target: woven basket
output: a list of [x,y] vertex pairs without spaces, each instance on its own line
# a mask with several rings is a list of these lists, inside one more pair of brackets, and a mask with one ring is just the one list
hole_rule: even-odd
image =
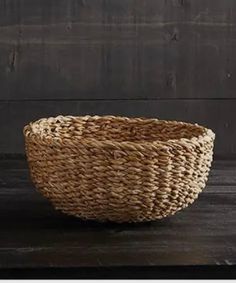
[[173,214],[192,203],[205,186],[210,168],[213,154],[214,133],[210,130],[196,124],[154,119],[117,117],[111,116],[86,116],[82,117],[64,116],[60,116],[52,118],[41,119],[24,127],[26,152],[32,179],[38,190],[51,201],[55,208],[71,215],[86,219],[107,220],[118,222],[135,222],[159,219]]

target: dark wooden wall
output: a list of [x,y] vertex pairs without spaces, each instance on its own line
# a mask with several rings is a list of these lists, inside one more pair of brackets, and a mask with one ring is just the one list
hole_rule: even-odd
[[236,4],[236,0],[83,0],[0,0],[0,153],[24,153],[22,129],[25,124],[37,118],[60,114],[80,115],[85,114],[111,114],[131,116],[149,116],[164,119],[176,119],[200,123],[213,129],[217,135],[215,151],[218,157],[232,157],[236,156]]

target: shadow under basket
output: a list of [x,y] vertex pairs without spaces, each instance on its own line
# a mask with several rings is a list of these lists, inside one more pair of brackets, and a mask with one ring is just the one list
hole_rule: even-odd
[[167,121],[155,119],[118,117],[112,116],[85,116],[81,117],[67,116],[58,116],[38,120],[24,127],[26,152],[32,180],[39,191],[52,202],[53,206],[67,214],[76,216],[85,219],[92,219],[102,221],[127,222],[135,222],[156,220],[173,214],[186,207],[194,201],[205,186],[212,161],[215,135],[211,130],[195,124],[173,121]]

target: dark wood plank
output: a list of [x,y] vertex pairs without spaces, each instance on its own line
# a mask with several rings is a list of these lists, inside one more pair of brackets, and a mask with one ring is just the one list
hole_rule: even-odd
[[0,217],[1,221],[0,242],[0,268],[67,267],[131,266],[210,265],[236,265],[235,231],[234,230],[236,217],[234,208],[236,204],[236,194],[205,194],[201,195],[193,205],[174,216],[156,222],[140,224],[123,224],[119,225],[110,223],[102,224],[89,221],[85,222],[72,217],[67,217],[53,210],[46,200],[39,198],[29,198],[6,196],[1,198]]
[[232,0],[224,1],[224,5],[219,1],[150,1],[94,1],[90,2],[61,0],[56,2],[52,1],[15,1],[1,1],[0,28],[0,71],[1,99],[76,99],[131,99],[184,98],[235,98],[235,43],[235,30],[234,9],[236,5]]
[[234,166],[234,168],[226,170],[224,169],[215,169],[211,171],[209,181],[209,185],[217,186],[231,185],[236,185],[236,169]]
[[235,82],[233,78],[235,73],[235,29],[230,33],[223,27],[213,27],[207,28],[187,26],[178,28],[179,40],[172,42],[172,38],[176,28],[145,26],[139,28],[114,26],[110,29],[105,29],[98,26],[75,25],[70,33],[61,25],[49,27],[44,29],[40,26],[29,26],[23,27],[23,37],[18,44],[18,27],[13,27],[2,29],[0,39],[0,69],[1,99],[16,99],[20,100],[31,99],[63,99],[67,98],[88,99],[119,99],[195,98],[235,98]]
[[[26,160],[6,160],[0,159],[0,220],[1,224],[0,235],[0,278],[10,278],[16,276],[23,278],[29,276],[42,278],[47,274],[51,277],[63,276],[70,271],[70,277],[88,278],[92,277],[117,278],[127,277],[134,278],[168,278],[168,272],[174,277],[189,278],[198,272],[193,278],[222,276],[228,272],[233,278],[236,262],[236,244],[235,240],[236,212],[234,208],[236,204],[236,188],[232,174],[236,167],[235,161],[218,160],[214,161],[209,181],[210,185],[206,189],[192,205],[173,216],[158,221],[136,224],[99,223],[92,221],[83,221],[77,218],[67,216],[53,209],[50,203],[35,190],[29,178]],[[224,175],[227,181],[225,185],[218,183]],[[143,273],[141,277],[138,272],[134,273],[136,269]]]
[[157,117],[161,119],[175,120],[181,120],[191,122],[198,123],[213,129],[216,133],[215,153],[215,157],[227,156],[231,158],[236,155],[236,145],[235,141],[236,137],[236,123],[234,115],[236,104],[236,100],[218,101],[220,100],[212,101],[197,100],[149,101],[142,100],[138,101],[125,101],[120,100],[116,101],[46,101],[42,102],[40,101],[34,102],[30,101],[20,102],[4,102],[0,103],[0,121],[1,129],[0,152],[5,153],[24,153],[24,141],[22,132],[23,126],[32,121],[39,118],[62,114],[79,115],[92,114],[102,115],[106,114],[130,116],[138,116]]
[[13,0],[9,1],[0,1],[0,25],[31,24],[39,24],[40,21],[46,24],[71,21],[71,22],[94,23],[110,23],[114,22],[119,23],[121,22],[134,24],[145,23],[171,22],[175,22],[181,19],[189,22],[200,23],[219,23],[223,24],[230,19],[234,24],[236,21],[234,16],[236,12],[234,8],[236,4],[234,0],[227,0],[223,2],[220,0],[186,0],[182,1],[176,0],[161,0],[157,1],[153,0],[135,0],[137,1],[127,0],[122,1],[112,0],[107,1],[99,0],[88,1],[66,0],[35,0],[33,2],[29,0]]
[[234,266],[220,265],[215,266],[154,266],[132,267],[128,266],[116,267],[110,267],[88,268],[84,267],[80,268],[27,268],[23,269],[19,268],[8,269],[0,269],[0,278],[5,279],[235,279],[236,273]]
[[144,26],[139,28],[114,26],[110,29],[105,29],[98,26],[75,25],[72,33],[65,30],[63,25],[46,27],[46,31],[39,26],[29,26],[23,27],[23,38],[19,41],[17,27],[4,28],[0,37],[0,80],[2,88],[1,99],[16,99],[20,100],[31,99],[63,99],[67,98],[92,99],[131,99],[184,98],[235,98],[235,82],[233,78],[235,73],[235,29],[229,32],[223,27],[192,27],[192,25],[179,27],[178,32],[179,40],[173,42],[172,38],[176,32],[174,27]]

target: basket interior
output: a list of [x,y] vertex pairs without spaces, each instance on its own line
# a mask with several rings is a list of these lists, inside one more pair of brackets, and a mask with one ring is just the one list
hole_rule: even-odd
[[127,141],[140,143],[141,142],[166,141],[175,139],[177,140],[183,138],[190,139],[193,137],[198,137],[206,132],[205,128],[195,124],[184,123],[182,122],[168,121],[153,119],[128,118],[104,116],[105,117],[89,116],[79,117],[63,116],[59,116],[54,118],[43,119],[31,124],[31,129],[32,133],[41,136],[49,136],[52,138],[71,139],[73,138],[94,139],[101,141],[107,140],[121,142]]

